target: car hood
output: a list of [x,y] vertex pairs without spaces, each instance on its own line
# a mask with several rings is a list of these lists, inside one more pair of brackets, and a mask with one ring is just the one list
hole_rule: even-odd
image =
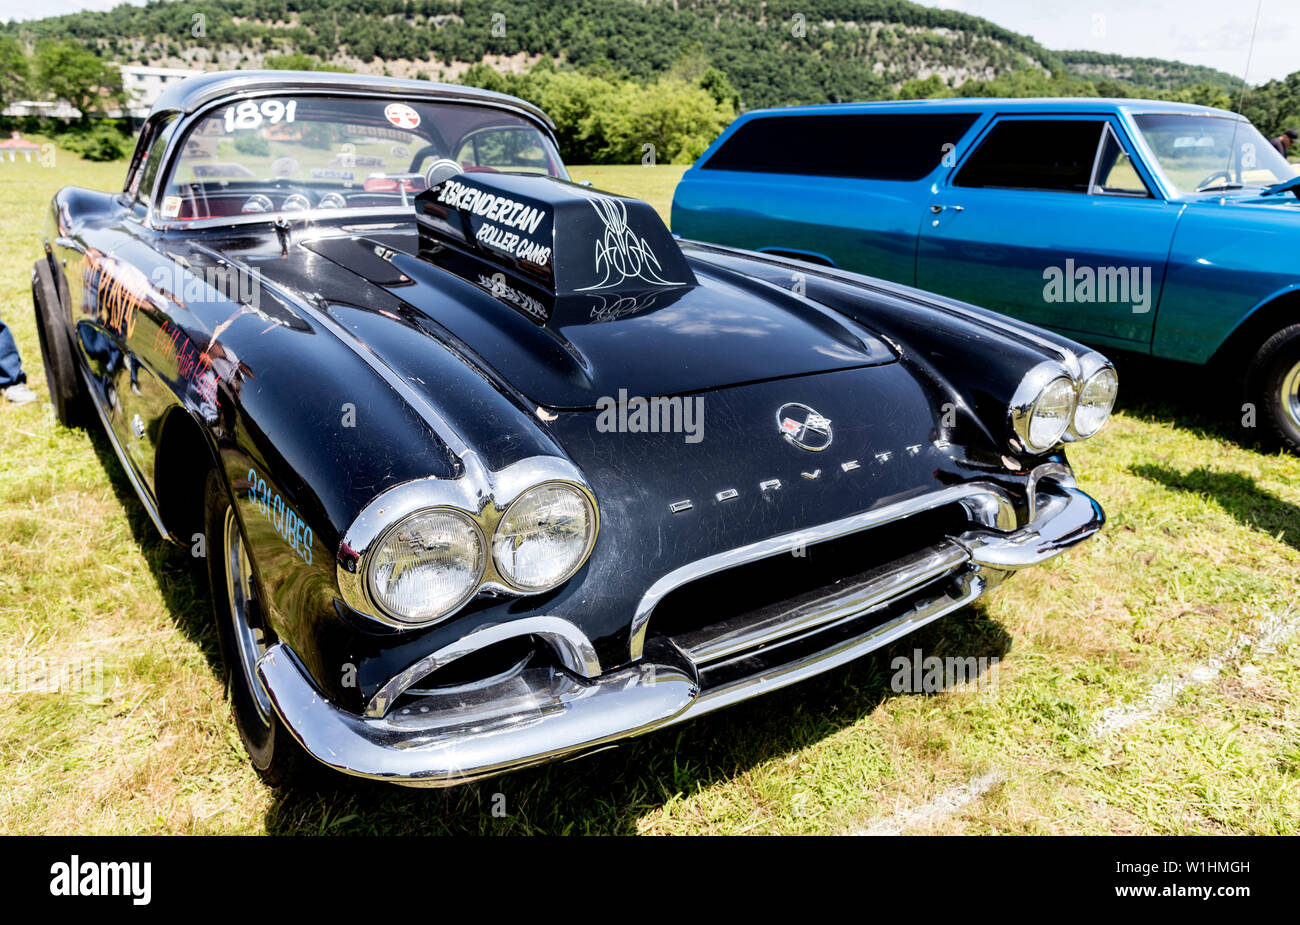
[[434,262],[422,253],[415,234],[353,235],[317,239],[298,246],[266,269],[278,276],[292,271],[285,261],[298,262],[302,277],[310,278],[317,299],[345,307],[359,304],[367,287],[379,287],[405,304],[427,328],[492,370],[535,404],[557,409],[593,409],[605,399],[670,396],[742,384],[890,363],[898,358],[888,345],[866,328],[818,304],[773,285],[715,266],[692,261],[691,284],[641,290],[561,295],[541,302],[513,278],[486,264]]

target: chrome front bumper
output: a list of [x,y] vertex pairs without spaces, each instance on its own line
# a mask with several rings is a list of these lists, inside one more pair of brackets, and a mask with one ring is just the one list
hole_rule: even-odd
[[[1078,489],[1064,468],[1036,481],[1030,523],[1011,532],[973,528],[828,597],[815,608],[794,609],[781,625],[719,626],[702,639],[653,637],[645,642],[641,658],[626,668],[591,675],[591,647],[577,628],[556,618],[534,617],[542,634],[564,640],[572,654],[559,659],[565,668],[528,669],[484,690],[394,708],[392,696],[372,702],[368,715],[356,715],[332,703],[317,690],[289,649],[277,643],[258,661],[258,673],[282,722],[311,755],[343,773],[412,786],[448,786],[589,751],[607,743],[652,731],[785,686],[855,659],[970,603],[1012,571],[1041,563],[1097,532],[1105,521],[1100,505]],[[804,641],[803,654],[729,683],[701,685],[702,672],[763,647],[781,645]],[[501,624],[463,638],[449,659],[473,650],[475,639],[495,640],[512,624]],[[824,647],[817,647],[817,634],[838,629]],[[445,663],[434,656],[422,664],[421,673]],[[906,609],[888,607],[908,594]]]

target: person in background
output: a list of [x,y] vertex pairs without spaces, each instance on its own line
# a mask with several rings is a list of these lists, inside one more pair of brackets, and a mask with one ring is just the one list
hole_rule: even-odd
[[27,404],[36,400],[36,395],[26,384],[26,374],[23,370],[19,353],[11,331],[4,322],[0,319],[0,391],[8,401],[18,404]]
[[1300,132],[1295,129],[1288,129],[1280,135],[1270,140],[1272,144],[1285,158],[1290,148],[1300,136]]

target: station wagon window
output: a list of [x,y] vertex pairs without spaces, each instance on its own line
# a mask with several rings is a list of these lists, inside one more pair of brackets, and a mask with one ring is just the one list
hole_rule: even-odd
[[1088,192],[1104,122],[1096,120],[1007,119],[995,125],[955,178],[954,185],[966,187],[988,187],[1083,193]]
[[741,125],[703,165],[701,169],[798,175],[908,181],[921,179],[931,173],[964,136],[977,117],[973,114],[946,113],[931,115],[909,114],[830,114],[762,117]]

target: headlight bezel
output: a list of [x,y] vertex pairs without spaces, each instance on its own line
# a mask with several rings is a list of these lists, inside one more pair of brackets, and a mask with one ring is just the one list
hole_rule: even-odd
[[[550,592],[572,578],[589,560],[600,531],[599,505],[589,484],[576,465],[558,457],[531,457],[491,473],[477,463],[477,457],[468,457],[466,471],[459,479],[419,479],[393,487],[373,499],[352,522],[339,543],[335,566],[340,595],[346,604],[360,615],[397,630],[420,630],[452,618],[484,591],[514,596],[528,596]],[[415,514],[445,509],[469,520],[478,531],[484,562],[474,589],[456,606],[437,616],[414,622],[391,613],[378,602],[369,584],[374,552],[391,531]],[[497,570],[494,548],[497,527],[511,507],[526,493],[547,484],[557,484],[576,491],[585,501],[591,518],[590,535],[582,555],[559,581],[538,590],[517,585]]]
[[[1037,455],[1044,455],[1060,444],[1071,428],[1078,395],[1078,383],[1065,367],[1052,361],[1044,361],[1028,371],[1022,379],[1009,406],[1008,416],[1013,442],[1013,448]],[[1049,387],[1061,380],[1067,383],[1073,398],[1070,409],[1060,433],[1049,443],[1036,445],[1030,438],[1033,415],[1041,399]]]
[[[1071,356],[1069,365],[1050,360],[1043,361],[1029,370],[1019,384],[1008,409],[1008,422],[1011,433],[1011,445],[1014,450],[1040,456],[1047,455],[1062,445],[1090,438],[1103,429],[1114,407],[1114,400],[1099,426],[1087,433],[1079,432],[1076,425],[1080,397],[1086,384],[1103,371],[1108,370],[1115,378],[1118,394],[1118,374],[1113,365],[1100,353],[1091,351],[1076,359]],[[1035,407],[1049,385],[1061,379],[1067,380],[1072,390],[1073,399],[1066,427],[1053,443],[1046,445],[1034,445],[1029,438],[1029,429]]]
[[[570,482],[559,480],[550,480],[528,487],[517,496],[500,512],[491,540],[489,556],[496,577],[520,594],[534,594],[543,593],[560,586],[580,570],[587,560],[594,545],[597,526],[597,516],[595,506],[589,492],[583,491],[581,487]],[[573,492],[585,506],[588,519],[588,533],[581,556],[557,578],[540,587],[524,585],[502,567],[497,555],[497,542],[502,524],[507,521],[510,515],[529,495],[549,488],[559,488]]]
[[1095,352],[1091,352],[1080,358],[1080,373],[1077,379],[1077,394],[1080,399],[1087,385],[1095,377],[1107,369],[1115,378],[1116,398],[1111,400],[1111,405],[1101,423],[1090,432],[1082,433],[1075,427],[1079,404],[1078,399],[1067,436],[1068,440],[1073,441],[1088,439],[1100,432],[1109,420],[1114,408],[1118,393],[1119,379],[1117,370],[1104,356]]
[[[480,525],[469,513],[453,507],[441,506],[420,508],[396,520],[376,538],[368,553],[362,574],[362,580],[366,598],[372,603],[376,611],[382,613],[396,625],[404,628],[431,625],[458,611],[475,595],[481,586],[492,553]],[[409,619],[398,615],[393,607],[385,605],[375,587],[374,569],[377,564],[376,555],[393,535],[415,519],[431,515],[448,515],[462,522],[477,542],[479,553],[479,560],[474,579],[455,602],[434,615],[415,619]]]

